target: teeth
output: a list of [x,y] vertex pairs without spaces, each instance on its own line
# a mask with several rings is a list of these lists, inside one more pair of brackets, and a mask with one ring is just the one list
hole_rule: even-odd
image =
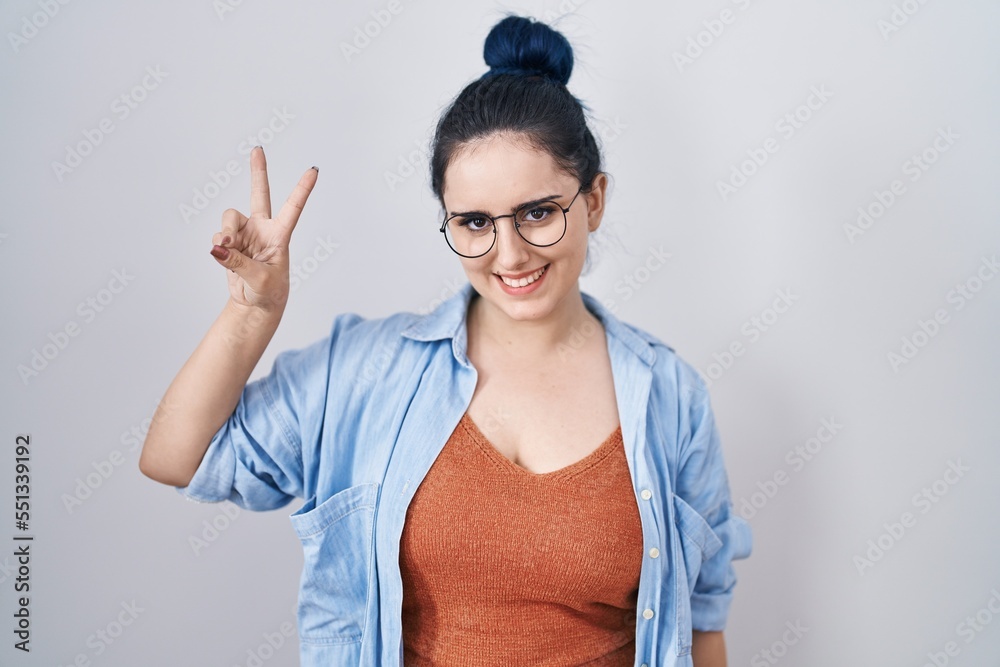
[[502,276],[500,276],[504,283],[512,287],[523,287],[532,283],[540,277],[545,271],[547,267],[544,267],[533,274],[527,277],[516,280],[512,280]]

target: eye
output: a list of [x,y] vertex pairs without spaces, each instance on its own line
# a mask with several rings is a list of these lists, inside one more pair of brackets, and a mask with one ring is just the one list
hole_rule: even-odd
[[556,206],[551,203],[538,204],[523,210],[519,218],[521,222],[532,223],[536,223],[545,221],[557,211]]
[[488,218],[477,216],[469,216],[471,217],[459,218],[457,219],[458,225],[465,228],[470,231],[478,232],[487,229],[491,222]]

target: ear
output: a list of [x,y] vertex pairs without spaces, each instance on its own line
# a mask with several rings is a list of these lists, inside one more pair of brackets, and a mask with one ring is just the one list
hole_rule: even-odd
[[598,172],[594,178],[590,192],[580,193],[585,200],[588,212],[588,229],[591,233],[598,228],[602,220],[605,207],[606,192],[608,180],[607,175],[603,172]]

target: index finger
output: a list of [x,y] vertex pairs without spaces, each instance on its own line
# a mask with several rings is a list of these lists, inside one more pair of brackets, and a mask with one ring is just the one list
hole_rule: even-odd
[[271,219],[271,207],[266,163],[263,148],[258,146],[253,148],[250,155],[251,177],[251,216],[266,219]]
[[294,228],[300,216],[302,210],[318,178],[318,168],[313,167],[306,171],[285,202],[278,214],[277,221],[290,233]]

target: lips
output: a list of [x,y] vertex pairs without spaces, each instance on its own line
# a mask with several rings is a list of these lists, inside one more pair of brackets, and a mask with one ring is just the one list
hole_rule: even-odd
[[548,263],[542,267],[539,267],[533,270],[517,274],[494,274],[502,277],[507,278],[511,280],[516,280],[533,275],[543,268],[548,267]]
[[531,272],[527,272],[518,274],[514,277],[496,274],[507,286],[515,288],[522,287],[532,284],[543,276],[549,265],[546,265]]

